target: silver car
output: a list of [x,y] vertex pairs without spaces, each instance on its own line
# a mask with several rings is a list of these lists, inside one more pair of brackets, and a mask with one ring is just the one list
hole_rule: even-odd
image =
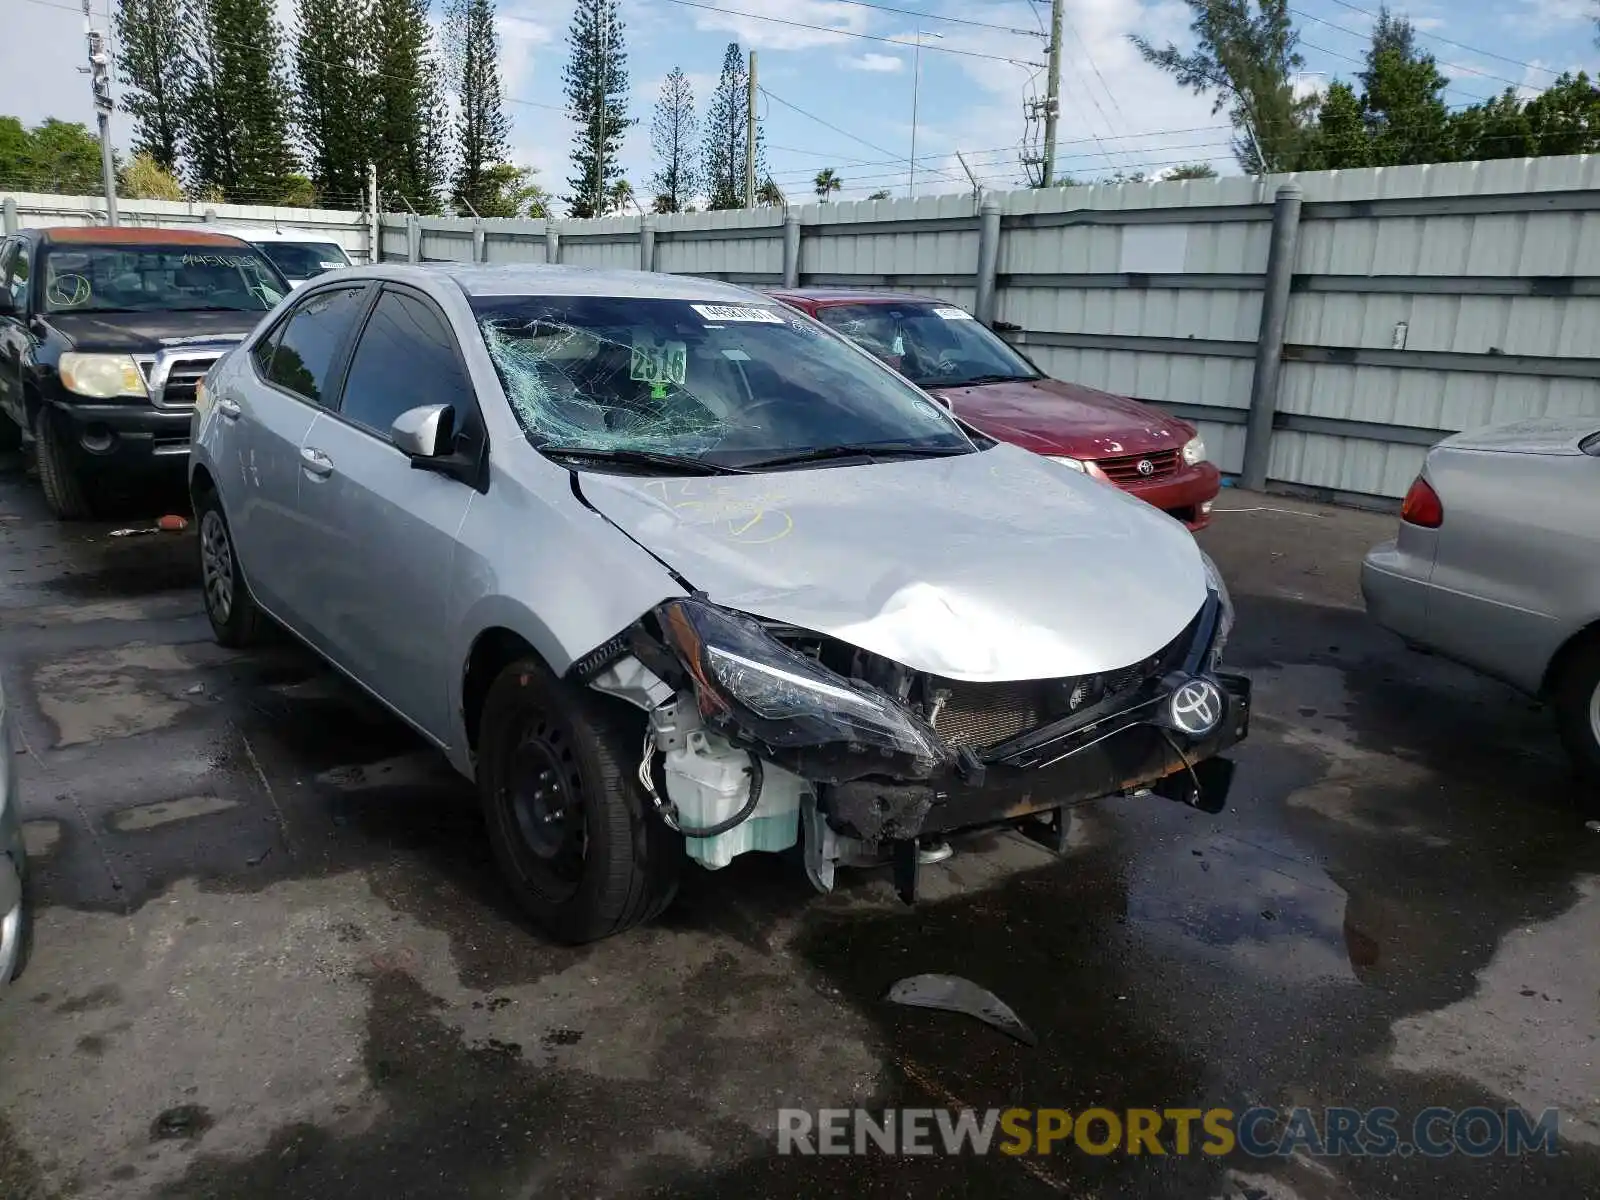
[[1404,501],[1398,537],[1371,550],[1363,564],[1362,585],[1369,613],[1412,644],[1466,664],[1552,704],[1563,739],[1582,771],[1600,784],[1600,417],[1531,420],[1457,434],[1434,446]]
[[19,976],[25,964],[30,942],[30,913],[27,902],[27,864],[21,828],[20,801],[18,796],[10,715],[7,710],[4,688],[0,684],[0,991]]
[[838,862],[872,854],[893,861],[900,894],[914,897],[922,838],[1041,814],[1061,833],[1070,803],[1149,788],[1205,807],[1220,805],[1230,769],[1216,754],[1246,733],[1249,681],[1217,671],[1233,612],[1220,578],[1182,525],[1107,485],[963,427],[925,394],[827,329],[761,295],[715,282],[632,271],[437,265],[365,267],[308,283],[209,374],[196,404],[191,471],[207,612],[223,644],[246,643],[264,615],[282,624],[437,745],[479,788],[496,857],[521,902],[551,933],[575,942],[607,935],[655,914],[670,900],[683,857],[715,869],[742,853],[800,846],[810,879],[827,890]]

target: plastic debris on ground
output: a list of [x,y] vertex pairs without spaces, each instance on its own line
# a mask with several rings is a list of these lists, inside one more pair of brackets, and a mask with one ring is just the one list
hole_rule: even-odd
[[912,1007],[935,1009],[969,1015],[1030,1046],[1037,1046],[1037,1037],[1012,1009],[991,992],[962,977],[939,974],[924,974],[904,978],[892,986],[886,997],[890,1002]]

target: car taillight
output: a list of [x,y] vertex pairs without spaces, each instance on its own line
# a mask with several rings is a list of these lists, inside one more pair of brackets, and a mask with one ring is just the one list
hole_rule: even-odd
[[1438,528],[1443,522],[1443,508],[1438,494],[1425,478],[1419,476],[1410,487],[1404,499],[1400,513],[1402,521],[1427,528]]

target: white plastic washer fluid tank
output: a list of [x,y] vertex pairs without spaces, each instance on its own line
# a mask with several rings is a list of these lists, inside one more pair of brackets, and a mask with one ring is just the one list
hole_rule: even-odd
[[[664,768],[668,795],[677,809],[679,825],[687,829],[711,827],[736,815],[747,801],[752,781],[750,756],[718,736],[698,730],[689,733],[684,747],[665,753]],[[797,842],[801,799],[810,789],[803,779],[765,760],[760,799],[751,816],[727,832],[709,838],[685,837],[687,854],[709,869],[723,868],[737,855],[751,851],[779,852]]]

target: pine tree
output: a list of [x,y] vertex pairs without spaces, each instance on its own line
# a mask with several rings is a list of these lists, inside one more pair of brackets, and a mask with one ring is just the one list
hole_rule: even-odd
[[574,193],[567,199],[570,215],[582,218],[602,215],[610,208],[612,187],[623,175],[619,160],[622,137],[630,123],[627,113],[628,82],[622,21],[617,0],[578,0],[568,35],[570,56],[563,73],[569,115],[577,126],[573,139],[573,175],[568,181]]
[[499,73],[494,0],[450,0],[446,12],[446,31],[451,80],[459,105],[456,126],[459,156],[452,185],[452,203],[476,210],[494,198],[486,172],[507,158],[509,123],[504,112]]
[[1366,124],[1363,104],[1350,85],[1342,81],[1335,81],[1321,98],[1316,126],[1311,134],[1304,165],[1309,169],[1334,170],[1358,168],[1372,165],[1373,148]]
[[365,186],[365,165],[371,153],[371,79],[366,60],[366,31],[372,15],[366,0],[298,0],[293,58],[297,82],[296,101],[297,118],[311,180],[326,204],[341,204],[363,195]]
[[440,61],[433,44],[428,0],[371,0],[365,57],[370,98],[367,155],[376,166],[380,194],[401,197],[420,213],[437,212],[448,177],[446,139],[449,127]]
[[226,199],[249,203],[271,203],[284,196],[296,167],[289,143],[289,91],[282,59],[280,31],[274,19],[272,0],[184,0],[185,70],[183,92],[184,153],[188,163],[191,186],[197,192],[219,191]]
[[1360,73],[1369,132],[1374,144],[1374,163],[1385,165],[1402,165],[1446,161],[1450,158],[1449,114],[1441,95],[1450,81],[1440,73],[1433,57],[1417,49],[1414,29],[1408,19],[1394,17],[1386,7],[1380,7],[1366,58],[1366,69]]
[[1299,37],[1291,19],[1288,0],[1184,0],[1194,16],[1190,26],[1197,47],[1187,55],[1172,44],[1160,49],[1139,35],[1129,35],[1144,59],[1198,94],[1212,93],[1215,113],[1226,108],[1238,135],[1234,140],[1234,155],[1247,172],[1254,174],[1295,170],[1306,139],[1306,124],[1315,100],[1295,98],[1293,81],[1305,61],[1297,49]]
[[700,187],[699,170],[695,158],[694,142],[699,129],[691,86],[681,68],[675,66],[663,83],[651,129],[652,145],[661,167],[650,182],[657,196],[657,211],[667,213],[679,212],[690,202]]
[[[748,70],[745,56],[738,43],[729,43],[726,49],[721,74],[707,113],[703,166],[705,174],[704,184],[709,196],[709,209],[729,209],[742,207],[744,203],[745,157],[748,135]],[[757,179],[766,175],[761,129],[758,122],[755,153]]]
[[163,172],[175,172],[182,144],[183,59],[173,51],[182,43],[180,0],[120,0],[116,17],[117,61],[123,87],[122,106],[134,119],[133,151],[148,155]]

